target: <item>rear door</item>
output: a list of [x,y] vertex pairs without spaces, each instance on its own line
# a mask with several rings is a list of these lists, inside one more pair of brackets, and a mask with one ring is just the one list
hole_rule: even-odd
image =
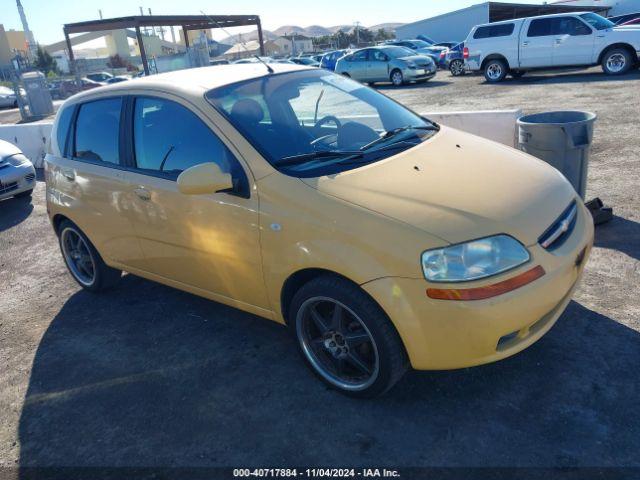
[[586,65],[592,62],[595,39],[595,35],[591,27],[577,18],[572,16],[563,16],[554,18],[553,32],[554,34],[554,45],[553,62],[554,66]]
[[[130,136],[128,157],[129,169],[126,176],[129,187],[128,197],[135,207],[134,224],[145,258],[144,270],[165,279],[245,304],[267,309],[268,305],[263,278],[259,237],[259,214],[257,192],[250,192],[248,172],[231,150],[211,128],[200,112],[180,99],[155,96],[137,96],[128,104]],[[180,172],[192,166],[207,162],[217,163],[221,170],[232,175],[236,191],[202,195],[185,195],[178,191],[176,180]]]
[[57,140],[62,155],[48,164],[49,191],[50,201],[61,206],[61,211],[77,224],[88,237],[106,261],[134,267],[139,266],[143,258],[129,215],[132,207],[126,197],[127,186],[124,180],[124,168],[122,164],[122,149],[120,144],[123,97],[108,97],[85,102],[75,107],[67,107],[62,115],[71,115],[69,132],[66,136],[60,131]]
[[553,55],[555,38],[553,33],[554,17],[548,18],[537,18],[531,19],[529,23],[523,26],[523,31],[520,37],[520,68],[534,68],[549,67],[553,66]]

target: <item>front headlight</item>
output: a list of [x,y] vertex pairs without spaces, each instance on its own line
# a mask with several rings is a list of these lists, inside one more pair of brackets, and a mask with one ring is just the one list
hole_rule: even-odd
[[20,166],[30,162],[27,157],[26,157],[22,154],[17,154],[8,158],[7,161],[10,165],[15,166]]
[[422,266],[425,278],[433,282],[459,282],[475,280],[501,273],[514,268],[527,262],[530,258],[529,252],[523,245],[512,237],[503,234],[442,248],[425,251],[422,255]]

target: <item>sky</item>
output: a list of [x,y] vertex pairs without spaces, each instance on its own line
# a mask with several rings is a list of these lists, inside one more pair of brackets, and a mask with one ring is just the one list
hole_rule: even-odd
[[[322,0],[322,8],[317,8],[318,3],[298,0],[242,0],[238,2],[202,0],[105,0],[22,0],[28,22],[37,42],[46,45],[63,39],[62,28],[63,24],[97,19],[101,8],[104,18],[133,15],[138,15],[140,5],[144,8],[146,14],[149,7],[154,14],[162,15],[199,14],[201,10],[208,14],[222,15],[229,14],[259,14],[265,29],[272,30],[284,25],[308,26],[313,25],[331,26],[359,22],[364,26],[390,22],[411,22],[482,2],[484,0],[401,0],[397,3],[384,0],[373,1],[357,0]],[[15,0],[0,0],[0,22],[7,29],[22,30]],[[539,0],[517,0],[523,3],[543,3]],[[219,33],[218,39],[227,36]],[[229,33],[236,33],[242,30],[235,30]]]

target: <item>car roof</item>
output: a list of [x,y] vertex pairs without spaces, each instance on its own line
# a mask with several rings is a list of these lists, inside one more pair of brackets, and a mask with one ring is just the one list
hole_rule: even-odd
[[[126,94],[130,90],[137,90],[144,89],[169,91],[181,93],[188,96],[200,96],[206,91],[238,82],[266,76],[269,72],[264,64],[258,62],[254,63],[221,65],[180,70],[133,79],[129,81],[111,84],[80,93],[70,98],[72,104],[106,92]],[[314,68],[293,63],[270,63],[269,65],[275,73],[283,73]]]

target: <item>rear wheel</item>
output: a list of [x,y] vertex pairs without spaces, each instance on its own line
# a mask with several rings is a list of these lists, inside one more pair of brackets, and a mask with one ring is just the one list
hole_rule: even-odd
[[449,67],[450,73],[454,76],[459,76],[464,75],[465,71],[464,67],[464,63],[462,60],[456,59],[451,62]]
[[402,86],[404,82],[404,80],[403,75],[401,71],[396,69],[392,71],[390,75],[390,79],[393,85],[396,86]]
[[504,60],[498,59],[493,59],[486,62],[484,69],[484,75],[487,82],[492,83],[496,83],[502,81],[506,77],[508,70],[507,66]]
[[106,290],[116,285],[121,277],[122,271],[107,266],[95,248],[83,232],[72,222],[65,219],[58,228],[60,246],[66,266],[73,277],[84,289],[94,292]]
[[605,73],[609,75],[620,75],[629,71],[634,62],[628,50],[621,48],[614,48],[605,53],[602,59],[602,68]]
[[395,329],[386,315],[375,302],[357,286],[339,277],[321,276],[307,283],[295,294],[290,308],[289,323],[294,332],[301,352],[307,364],[318,377],[331,387],[347,395],[358,397],[371,397],[383,394],[393,386],[407,370],[408,362],[404,347]]

